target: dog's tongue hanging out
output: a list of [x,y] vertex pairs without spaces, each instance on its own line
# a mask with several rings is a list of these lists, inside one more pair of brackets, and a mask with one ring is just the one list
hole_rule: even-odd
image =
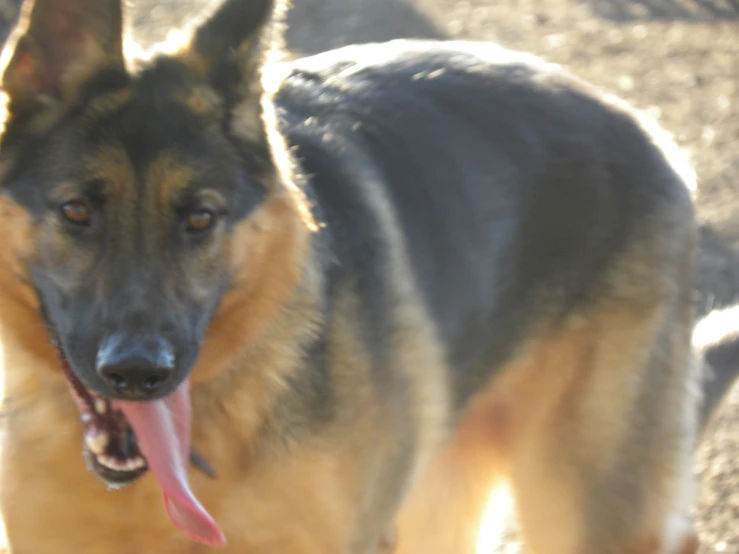
[[211,545],[225,544],[225,537],[215,522],[195,498],[189,486],[187,472],[190,448],[191,413],[190,406],[189,381],[187,380],[166,398],[152,402],[132,402],[116,401],[115,404],[124,414],[135,432],[138,444],[162,490],[167,511],[173,523],[195,541]]

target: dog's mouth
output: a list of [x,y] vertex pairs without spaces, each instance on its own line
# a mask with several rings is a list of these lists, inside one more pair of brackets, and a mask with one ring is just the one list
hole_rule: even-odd
[[163,399],[147,402],[134,402],[105,399],[87,389],[71,368],[62,348],[57,344],[60,360],[79,411],[84,430],[84,455],[91,471],[99,477],[111,488],[119,488],[135,480],[151,469],[161,488],[167,513],[174,524],[195,541],[212,545],[223,544],[226,540],[214,520],[200,504],[189,487],[187,469],[190,460],[205,473],[211,474],[212,470],[202,458],[191,451],[190,438],[191,417],[189,379],[185,380],[173,393]]
[[145,473],[148,468],[147,460],[140,451],[134,431],[122,411],[109,400],[105,399],[86,389],[67,367],[65,371],[74,398],[80,413],[80,418],[84,428],[84,454],[90,470],[98,476],[111,488],[118,488],[131,482]]

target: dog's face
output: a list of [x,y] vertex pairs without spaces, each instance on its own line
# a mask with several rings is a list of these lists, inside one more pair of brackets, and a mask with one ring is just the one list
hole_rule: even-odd
[[237,139],[229,131],[233,109],[258,100],[237,95],[246,78],[235,66],[246,57],[228,60],[228,49],[248,41],[248,32],[232,30],[237,18],[248,31],[264,20],[270,2],[230,2],[195,34],[191,48],[177,57],[160,59],[137,75],[130,75],[122,64],[120,7],[117,2],[38,0],[4,75],[4,85],[11,98],[11,113],[2,147],[13,156],[7,163],[3,189],[32,216],[34,239],[27,267],[42,310],[72,371],[90,391],[110,399],[153,400],[171,394],[191,370],[209,322],[238,270],[232,263],[238,229],[265,198],[271,177],[261,136],[252,141]]
[[188,47],[171,57],[162,57],[133,75],[127,70],[122,51],[121,0],[27,0],[32,5],[9,51],[2,85],[10,101],[0,148],[2,226],[9,242],[2,254],[1,282],[36,298],[23,306],[46,324],[60,354],[56,365],[63,370],[81,414],[89,467],[109,484],[122,486],[151,469],[160,483],[172,521],[198,541],[216,544],[224,540],[218,528],[188,490],[186,469],[190,446],[190,376],[194,365],[208,368],[200,373],[200,381],[212,378],[280,308],[297,282],[305,227],[269,153],[261,113],[260,61],[274,3],[270,0],[227,0],[196,29]]
[[122,76],[116,88],[88,91],[91,99],[22,150],[22,159],[7,180],[7,192],[34,217],[35,253],[29,261],[30,274],[41,304],[72,369],[89,389],[108,398],[151,399],[171,393],[193,367],[205,329],[234,276],[230,253],[238,228],[263,200],[267,189],[257,159],[241,155],[220,124],[218,98],[199,114],[191,108],[193,95],[201,94],[184,65],[166,60],[130,82]]

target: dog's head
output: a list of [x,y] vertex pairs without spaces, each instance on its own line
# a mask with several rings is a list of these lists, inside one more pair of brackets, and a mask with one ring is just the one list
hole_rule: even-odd
[[[259,78],[251,58],[260,54],[258,31],[269,16],[272,3],[265,0],[229,1],[195,33],[191,48],[174,57],[163,57],[133,76],[126,71],[122,49],[122,14],[119,0],[37,0],[5,71],[2,82],[11,102],[1,149],[5,159],[4,192],[31,215],[34,236],[26,265],[42,306],[73,371],[89,389],[110,399],[147,400],[165,397],[181,383],[195,362],[204,332],[234,276],[233,256],[239,228],[260,205],[276,180],[259,123],[259,88],[248,80]],[[235,125],[250,126],[253,132],[239,136],[232,132]]]
[[[157,464],[143,442],[167,438],[146,436],[145,428],[181,424],[178,419],[156,423],[135,421],[157,405],[172,411],[186,398],[188,381],[214,317],[226,309],[231,315],[231,336],[243,343],[257,316],[266,320],[289,288],[280,272],[296,273],[275,261],[295,246],[285,235],[295,214],[269,151],[262,117],[260,71],[275,9],[271,0],[227,0],[195,28],[188,46],[172,56],[159,57],[139,71],[129,71],[123,52],[121,0],[28,0],[24,19],[8,52],[2,83],[9,100],[0,153],[4,207],[15,215],[3,218],[2,225],[23,227],[6,232],[20,279],[25,278],[58,345],[73,390],[88,422],[88,442],[95,470],[109,482],[127,482]],[[205,363],[218,367],[234,348],[215,342]],[[143,459],[126,423],[134,427]]]

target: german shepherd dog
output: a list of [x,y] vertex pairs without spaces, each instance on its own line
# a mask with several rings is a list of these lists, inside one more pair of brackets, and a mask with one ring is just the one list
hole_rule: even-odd
[[2,84],[8,102],[0,153],[2,187],[0,311],[5,406],[0,498],[9,545],[14,554],[206,553],[212,544],[237,554],[470,554],[491,489],[503,476],[510,481],[527,549],[540,554],[689,554],[697,549],[689,518],[698,375],[691,354],[693,252],[696,234],[689,171],[658,132],[649,131],[629,109],[546,63],[487,44],[406,41],[350,47],[293,62],[279,56],[284,5],[270,0],[227,0],[195,22],[184,47],[139,61],[125,57],[121,0],[30,0],[6,53]]

